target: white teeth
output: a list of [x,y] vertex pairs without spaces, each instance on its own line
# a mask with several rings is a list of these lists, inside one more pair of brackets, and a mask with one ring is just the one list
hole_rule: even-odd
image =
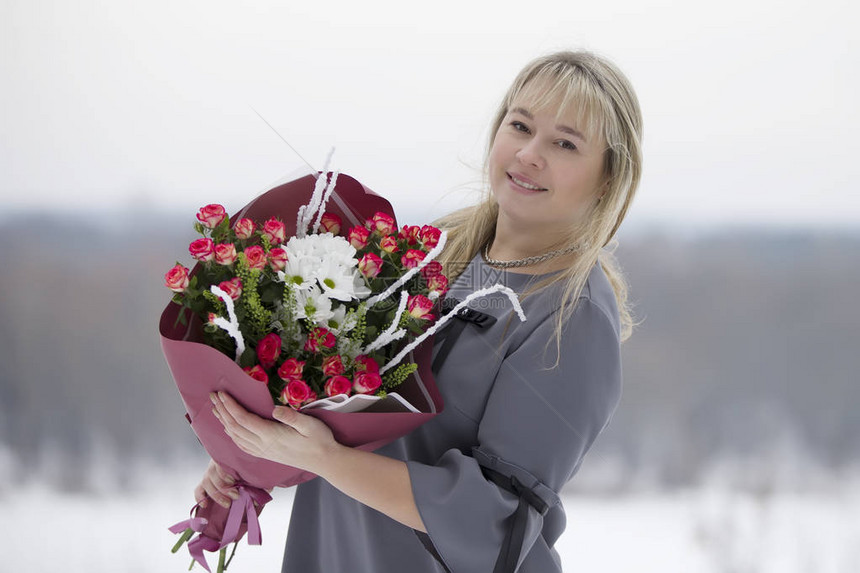
[[544,190],[544,189],[527,183],[520,180],[512,176],[511,175],[511,179],[518,185],[527,189],[534,190]]

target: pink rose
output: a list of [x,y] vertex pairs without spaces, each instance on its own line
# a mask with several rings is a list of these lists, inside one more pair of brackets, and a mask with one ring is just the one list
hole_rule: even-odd
[[235,277],[227,281],[221,282],[218,286],[221,290],[225,291],[232,300],[238,300],[242,293],[242,285],[241,281],[239,277]]
[[360,250],[366,246],[370,236],[370,231],[364,227],[358,226],[350,229],[348,236],[348,240],[353,247]]
[[334,235],[338,235],[341,229],[342,221],[340,217],[335,214],[326,212],[321,218],[320,225],[322,232],[329,232]]
[[323,349],[329,349],[333,348],[336,342],[335,336],[327,329],[320,327],[316,327],[308,334],[308,338],[304,346],[304,351],[315,352],[319,352]]
[[272,367],[280,354],[282,342],[280,336],[274,333],[269,333],[258,342],[256,351],[259,362],[264,368],[268,369]]
[[401,262],[404,267],[410,269],[417,267],[427,254],[422,251],[414,249],[409,249],[401,258]]
[[372,253],[366,253],[359,261],[357,266],[360,272],[366,277],[373,278],[379,275],[383,265],[383,260],[378,256]]
[[378,372],[379,368],[378,363],[372,358],[366,355],[358,355],[354,361],[355,365],[354,368],[356,372]]
[[365,394],[370,394],[376,391],[381,386],[382,380],[380,375],[375,372],[360,372],[354,376],[354,380],[353,387],[356,393]]
[[303,404],[316,400],[316,395],[304,380],[298,379],[294,379],[289,382],[281,393],[280,398],[281,402],[287,404],[298,410]]
[[184,291],[189,285],[188,269],[178,263],[165,274],[165,286],[171,290],[178,293],[184,292]]
[[442,265],[437,261],[431,261],[421,270],[421,274],[425,281],[429,290],[437,292],[441,295],[447,291],[448,282],[442,271],[443,271]]
[[441,295],[446,293],[448,289],[448,282],[447,277],[441,274],[437,274],[425,279],[427,284],[428,289],[432,292],[435,292]]
[[254,379],[260,382],[268,384],[268,376],[263,368],[259,365],[256,365],[252,367],[247,367],[243,369],[246,373]]
[[245,218],[241,218],[234,226],[234,231],[238,239],[246,240],[252,237],[256,229],[256,225],[251,219]]
[[216,313],[209,312],[207,318],[207,320],[208,324],[213,325],[215,324],[215,320],[217,317]]
[[262,270],[267,264],[267,257],[266,253],[262,247],[258,245],[254,245],[245,249],[244,252],[249,267],[252,269]]
[[386,236],[381,239],[379,243],[380,249],[388,253],[393,253],[398,251],[397,240],[392,236]]
[[434,303],[429,298],[423,295],[409,296],[407,308],[410,315],[417,319],[424,320],[431,319],[433,318],[432,311],[431,313]]
[[279,368],[277,372],[279,377],[283,380],[288,381],[294,379],[299,379],[302,377],[305,361],[300,361],[294,358],[289,358]]
[[215,246],[214,253],[215,251],[215,263],[222,265],[231,265],[235,262],[237,255],[234,244],[230,243],[223,243]]
[[277,247],[270,250],[268,257],[269,264],[273,270],[278,271],[284,270],[288,259],[286,251],[279,247]]
[[324,390],[327,396],[331,397],[340,394],[344,394],[349,395],[352,388],[352,384],[349,379],[343,376],[338,375],[332,377],[325,383]]
[[215,255],[214,250],[214,241],[210,238],[201,238],[192,242],[189,246],[189,251],[192,257],[202,262],[207,262],[213,260]]
[[213,229],[225,219],[226,215],[225,208],[219,204],[210,204],[203,207],[198,211],[197,216],[198,221],[206,228]]
[[429,250],[437,246],[441,233],[440,229],[428,225],[426,225],[421,228],[420,237],[423,246]]
[[398,235],[400,239],[406,240],[409,245],[412,245],[417,243],[419,239],[421,228],[417,226],[404,225],[400,231]]
[[389,235],[396,231],[396,224],[392,216],[382,212],[378,212],[369,220],[371,231],[375,231],[382,235]]
[[277,245],[281,243],[285,240],[285,233],[286,231],[284,223],[274,218],[269,218],[264,224],[261,234],[268,239],[271,245]]
[[322,363],[322,371],[327,376],[335,376],[344,373],[344,367],[341,356],[337,355],[325,357]]

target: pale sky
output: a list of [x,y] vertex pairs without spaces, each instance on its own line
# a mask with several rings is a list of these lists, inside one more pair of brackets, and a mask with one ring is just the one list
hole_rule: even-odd
[[627,73],[638,92],[645,120],[645,172],[628,224],[708,225],[726,223],[860,227],[860,153],[858,9],[849,1],[758,0],[710,2],[638,0],[587,3],[534,0],[527,2],[272,2],[151,0],[143,2],[0,0],[0,216],[44,207],[82,211],[98,206],[194,212],[201,205],[217,201],[233,211],[302,163],[251,110],[256,109],[318,169],[334,145],[334,166],[389,198],[400,214],[439,214],[469,200],[466,189],[477,182],[487,126],[497,103],[518,70],[533,57],[561,48],[587,48],[611,58]]

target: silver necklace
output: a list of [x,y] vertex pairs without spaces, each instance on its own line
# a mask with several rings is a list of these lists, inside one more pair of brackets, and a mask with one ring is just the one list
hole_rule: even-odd
[[553,251],[544,254],[508,261],[503,261],[489,258],[489,242],[482,248],[482,256],[485,262],[491,266],[499,268],[509,268],[525,266],[545,261],[558,256],[570,253],[581,248],[578,244],[566,248]]

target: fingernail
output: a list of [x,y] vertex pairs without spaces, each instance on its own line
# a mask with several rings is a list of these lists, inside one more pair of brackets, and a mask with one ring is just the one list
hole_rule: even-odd
[[207,506],[207,500],[204,499],[199,502],[199,506],[202,508],[206,508]]
[[226,501],[219,501],[219,505],[220,505],[225,508],[229,508],[230,506],[230,502]]
[[239,496],[238,492],[234,490],[229,490],[228,493],[229,497],[230,497],[235,500],[239,498]]
[[216,395],[214,392],[209,394],[210,399],[214,405],[216,402]]

